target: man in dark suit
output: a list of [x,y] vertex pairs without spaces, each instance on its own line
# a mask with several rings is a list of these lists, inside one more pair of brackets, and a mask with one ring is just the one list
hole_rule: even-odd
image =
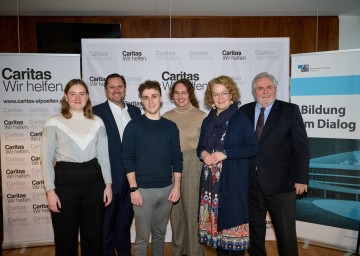
[[[276,236],[279,255],[298,256],[296,229],[296,196],[307,192],[309,161],[309,147],[307,135],[300,111],[297,105],[281,101],[276,99],[277,83],[276,79],[270,74],[264,72],[255,76],[252,85],[252,92],[256,101],[243,106],[239,109],[248,115],[257,129],[259,150],[257,156],[250,161],[251,176],[250,195],[250,247],[249,252],[251,256],[259,256],[266,255],[265,244],[266,227],[265,220],[267,211],[269,212]],[[258,119],[263,120],[263,125],[257,124]],[[259,116],[262,111],[264,113],[263,118]]]
[[103,103],[93,107],[93,112],[102,119],[105,125],[108,138],[108,144],[112,178],[113,200],[111,204],[105,209],[103,241],[104,256],[114,256],[116,251],[118,256],[131,256],[131,241],[130,230],[133,218],[133,212],[130,197],[130,190],[129,186],[121,159],[122,151],[121,141],[123,132],[128,122],[132,119],[134,119],[142,114],[139,108],[125,103],[124,99],[126,94],[126,81],[124,77],[116,73],[108,75],[104,84],[105,93],[108,100]]

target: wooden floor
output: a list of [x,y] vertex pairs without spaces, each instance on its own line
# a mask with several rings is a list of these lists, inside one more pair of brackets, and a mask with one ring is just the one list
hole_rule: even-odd
[[[16,256],[20,255],[27,256],[53,256],[55,255],[53,246],[44,246],[40,247],[29,247],[24,250],[22,255],[21,249],[11,249],[3,250],[3,256]],[[346,252],[313,245],[310,244],[306,249],[303,248],[303,244],[299,242],[298,244],[299,250],[299,255],[302,256],[342,256],[346,254]],[[276,242],[270,241],[266,242],[267,253],[269,256],[273,256],[277,255],[277,249]],[[172,256],[171,249],[171,244],[166,242],[165,249],[165,256]],[[206,247],[206,256],[216,256],[216,253],[214,249]],[[151,255],[150,249],[148,255]],[[346,255],[351,255],[350,253]]]

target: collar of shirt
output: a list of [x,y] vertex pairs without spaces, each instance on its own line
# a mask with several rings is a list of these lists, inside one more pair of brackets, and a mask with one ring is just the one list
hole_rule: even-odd
[[127,110],[128,110],[128,108],[124,101],[124,108],[122,108],[110,101],[108,101],[109,103],[109,105],[113,115],[119,131],[121,139],[125,128],[127,124],[131,119],[131,118]]
[[123,101],[124,107],[123,109],[119,106],[112,102],[113,101],[108,100],[109,105],[112,111],[116,110],[117,111],[118,109],[122,110],[126,110],[126,112],[128,108],[126,103]]

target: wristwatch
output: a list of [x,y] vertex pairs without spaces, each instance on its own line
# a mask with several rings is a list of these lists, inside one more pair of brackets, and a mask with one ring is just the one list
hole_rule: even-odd
[[138,190],[138,187],[130,187],[130,192],[136,192],[134,191]]

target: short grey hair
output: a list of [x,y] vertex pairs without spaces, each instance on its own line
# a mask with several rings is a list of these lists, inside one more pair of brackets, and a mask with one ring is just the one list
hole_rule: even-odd
[[255,98],[255,93],[257,79],[258,80],[262,78],[267,78],[271,79],[272,82],[274,86],[276,91],[277,91],[277,81],[275,77],[273,75],[266,72],[262,72],[258,74],[253,78],[252,85],[252,93]]

